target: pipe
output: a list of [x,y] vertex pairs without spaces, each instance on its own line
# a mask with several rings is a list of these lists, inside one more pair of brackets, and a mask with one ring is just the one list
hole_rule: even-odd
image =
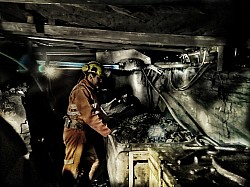
[[187,68],[191,66],[190,64],[181,64],[178,62],[172,62],[168,64],[167,64],[163,62],[155,62],[154,65],[163,69],[167,69],[180,68]]
[[194,144],[188,145],[190,144],[185,144],[182,146],[183,150],[205,150],[209,149],[209,146],[205,145],[199,146],[201,145]]
[[[87,56],[94,56],[95,54],[96,53],[84,52],[46,52],[44,53],[48,56],[66,56],[64,55],[69,56],[84,56],[82,55]],[[39,55],[45,55],[41,52],[37,52],[34,54]]]
[[213,167],[217,170],[218,173],[227,178],[230,179],[230,180],[235,182],[242,186],[247,186],[249,185],[249,181],[243,177],[229,171],[228,171],[220,166],[214,158],[212,156],[212,163]]

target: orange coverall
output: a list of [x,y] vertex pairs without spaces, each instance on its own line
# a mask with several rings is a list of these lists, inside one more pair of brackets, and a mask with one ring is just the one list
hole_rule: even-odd
[[[96,131],[105,138],[111,131],[103,121],[101,116],[104,115],[101,110],[96,97],[95,89],[87,80],[83,79],[73,88],[70,94],[69,99],[69,103],[67,111],[67,115],[70,121],[79,123],[85,126],[89,126]],[[86,132],[85,128],[81,129],[76,128],[64,127],[63,138],[66,149],[65,150],[65,157],[64,162],[63,173],[69,173],[76,179],[78,175],[79,171],[79,166],[82,154],[87,152],[87,156],[89,161],[92,166],[88,176],[90,180],[99,163],[95,150],[91,144],[86,137],[86,133],[88,133],[88,129]],[[95,141],[94,139],[90,141]]]

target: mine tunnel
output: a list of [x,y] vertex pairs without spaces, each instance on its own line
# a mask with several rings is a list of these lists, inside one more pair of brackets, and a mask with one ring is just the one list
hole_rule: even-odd
[[[75,186],[126,187],[182,187],[207,185],[213,187],[222,186],[227,187],[250,186],[249,168],[250,154],[250,119],[249,115],[250,105],[250,58],[249,27],[245,18],[249,16],[250,4],[246,1],[223,0],[220,2],[204,0],[187,2],[183,0],[149,1],[80,1],[40,0],[34,1],[0,0],[0,135],[0,186],[7,187],[68,187],[63,178],[62,171],[65,161],[65,146],[63,136],[70,94],[75,85],[84,77],[83,69],[89,62],[96,61],[103,67],[102,83],[97,92],[97,97],[101,110],[108,120],[106,125],[111,129],[111,133],[105,137],[94,138],[97,132],[88,126],[89,138],[98,149],[99,166],[87,185],[79,172]],[[80,167],[86,162],[82,157]],[[98,144],[100,138],[105,144]]]

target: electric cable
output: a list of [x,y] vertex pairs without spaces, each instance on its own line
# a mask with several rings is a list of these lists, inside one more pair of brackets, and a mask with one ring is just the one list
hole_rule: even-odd
[[25,70],[28,70],[28,68],[21,63],[19,61],[12,57],[2,52],[0,52],[0,54],[10,59],[15,62],[19,65]]
[[180,121],[174,112],[170,105],[167,101],[162,95],[159,91],[159,90],[156,89],[152,83],[148,78],[143,68],[142,70],[141,70],[146,79],[149,84],[154,90],[154,91],[158,93],[158,94],[162,99],[163,101],[166,105],[169,110],[169,111],[178,124],[186,130],[188,130],[189,131],[187,127]]
[[[148,82],[146,80],[146,86],[145,84],[147,91],[147,96],[150,108],[151,106],[152,108],[152,102],[151,104],[152,100],[151,97],[152,99],[151,94],[151,92],[148,86]],[[148,77],[150,74],[151,70],[150,69],[147,73],[146,77]]]
[[[142,72],[149,84],[158,94],[159,96],[163,101],[167,107],[169,111],[178,124],[185,129],[189,131],[189,130],[178,118],[174,112],[174,111],[171,107],[170,105],[160,92],[161,91],[157,90],[153,84],[148,78],[143,68],[142,71]],[[194,123],[199,130],[203,135],[202,138],[210,142],[214,145],[218,146],[219,144],[207,135],[206,134],[198,125],[196,122]],[[187,113],[187,112],[178,102],[179,107],[180,105],[181,107],[184,111],[186,111],[185,113]],[[195,119],[191,119],[192,121]],[[190,115],[187,116],[190,117]]]
[[187,84],[180,87],[179,88],[174,85],[173,82],[173,73],[172,71],[168,72],[170,73],[169,80],[170,78],[170,84],[174,90],[179,91],[183,91],[189,89],[193,84],[197,82],[197,80],[201,79],[200,78],[206,71],[208,69],[214,65],[216,64],[204,64],[203,66],[202,64],[202,68],[201,66],[198,71]]

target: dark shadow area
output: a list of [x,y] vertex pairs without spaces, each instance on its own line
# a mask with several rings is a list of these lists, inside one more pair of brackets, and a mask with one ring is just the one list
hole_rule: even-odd
[[28,87],[27,93],[23,99],[23,105],[26,111],[26,117],[28,121],[31,137],[31,145],[32,151],[30,156],[34,161],[36,165],[37,169],[41,176],[56,184],[60,179],[61,173],[61,169],[63,164],[64,148],[62,139],[63,123],[63,119],[58,116],[56,112],[53,111],[53,104],[48,95],[46,91],[46,78],[41,76],[32,76],[28,73],[19,75],[19,80],[27,83]]
[[226,23],[225,30],[225,37],[227,45],[224,52],[223,57],[224,58],[223,63],[223,70],[225,70],[232,71],[241,68],[239,67],[243,65],[247,62],[244,62],[248,59],[246,58],[247,54],[247,44],[249,36],[250,26],[247,19],[250,15],[250,2],[246,0],[239,1],[235,0],[233,0],[230,7],[231,13],[228,18]]
[[[61,172],[63,164],[64,152],[64,147],[62,138],[63,124],[63,118],[55,111],[53,106],[54,104],[47,91],[47,78],[39,75],[35,76],[31,75],[30,72],[17,72],[17,69],[21,68],[17,65],[12,58],[24,64],[28,68],[32,69],[38,66],[35,61],[32,61],[32,57],[27,55],[19,58],[18,54],[7,53],[7,51],[14,51],[19,49],[19,47],[13,45],[7,46],[3,51],[7,50],[4,55],[8,54],[8,57],[1,55],[0,59],[4,62],[0,64],[1,71],[0,82],[0,87],[1,91],[7,90],[11,88],[16,88],[20,85],[27,84],[27,91],[22,98],[22,103],[25,109],[27,122],[28,122],[31,139],[31,146],[32,150],[29,156],[29,160],[23,160],[21,164],[28,162],[28,164],[32,164],[32,169],[41,181],[35,181],[33,186],[39,186],[40,184],[47,183],[43,186],[58,186],[61,182]],[[24,143],[19,136],[20,141],[17,140],[14,136],[10,135],[8,137],[9,141]],[[25,167],[23,170],[16,170],[18,176],[20,175],[30,169]],[[4,156],[2,160],[6,160],[6,164],[12,161],[12,157]],[[19,148],[12,150],[19,152]],[[9,153],[12,152],[10,147]],[[29,180],[34,181],[31,177]]]
[[28,158],[28,152],[23,141],[10,124],[8,124],[0,115],[0,182],[2,187],[21,187],[25,186],[29,187],[38,186],[49,187],[51,185],[43,180],[37,171],[33,160]]

